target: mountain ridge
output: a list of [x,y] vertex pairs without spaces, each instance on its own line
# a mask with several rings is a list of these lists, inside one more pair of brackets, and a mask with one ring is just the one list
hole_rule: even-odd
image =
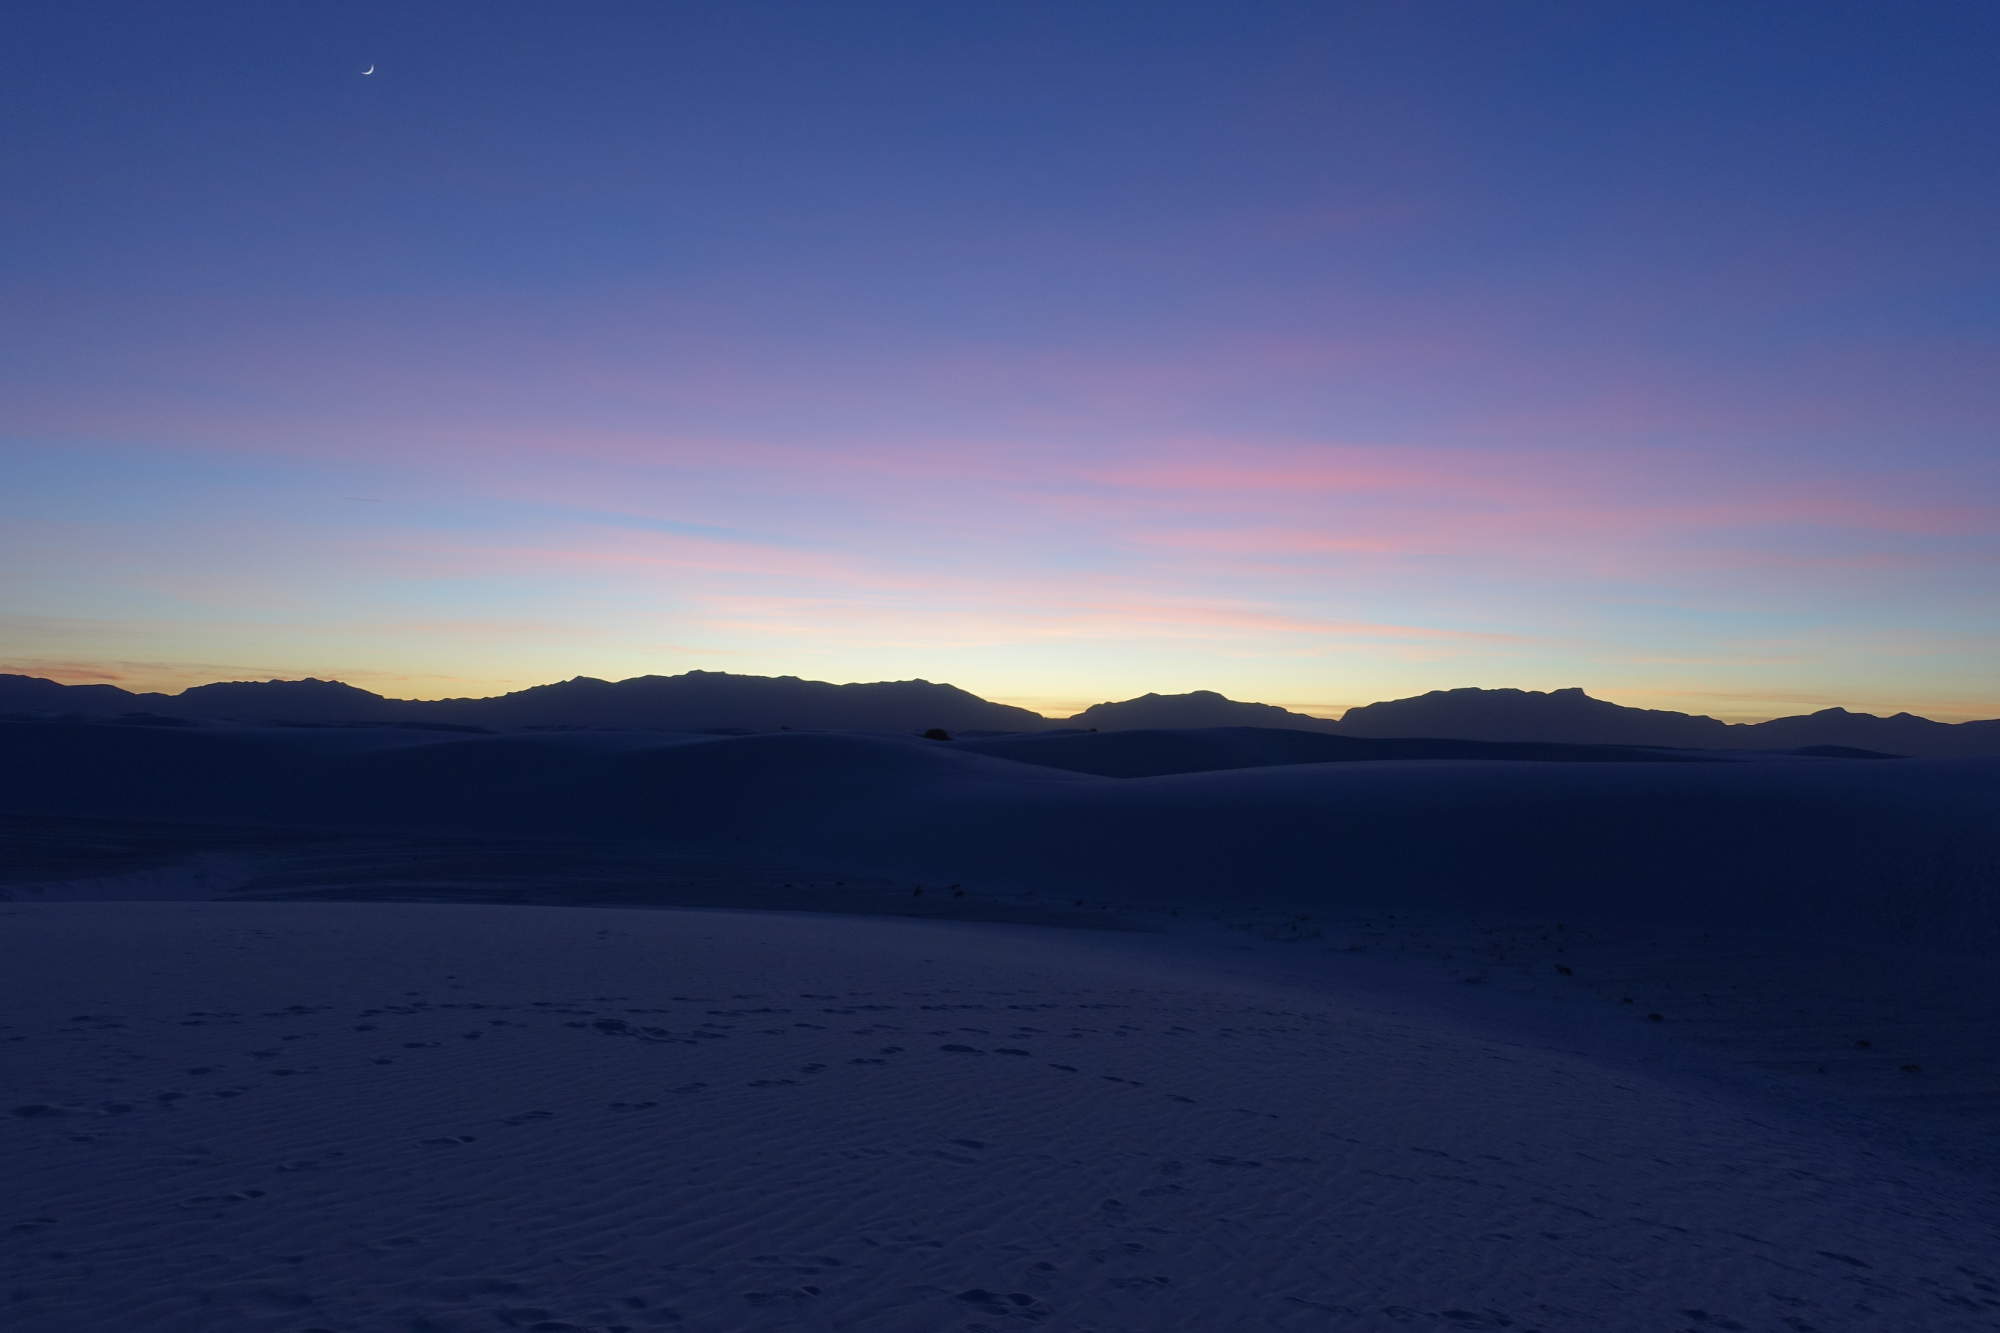
[[490,697],[420,701],[389,698],[342,682],[313,679],[198,684],[176,694],[134,692],[103,684],[68,685],[38,677],[0,674],[0,713],[317,724],[442,724],[500,729],[557,727],[702,731],[842,730],[1031,732],[1066,729],[1264,727],[1355,737],[1732,749],[1790,749],[1833,746],[1934,757],[2000,755],[2000,719],[1942,723],[1906,712],[1882,716],[1836,707],[1754,723],[1727,723],[1709,716],[1618,705],[1573,686],[1550,691],[1464,687],[1356,706],[1336,720],[1296,713],[1274,705],[1234,700],[1208,690],[1097,703],[1065,719],[983,699],[956,686],[919,679],[848,684],[695,670],[674,676],[646,675],[613,682],[584,675]]

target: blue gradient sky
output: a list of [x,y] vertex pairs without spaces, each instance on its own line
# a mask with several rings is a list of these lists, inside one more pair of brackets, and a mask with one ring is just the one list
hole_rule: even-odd
[[410,697],[486,693],[566,676],[714,669],[850,680],[923,676],[1056,713],[1105,698],[1206,687],[1319,712],[1451,685],[1572,686],[1621,701],[1751,719],[1836,704],[1949,718],[2000,715],[2000,98],[2000,5],[728,3],[724,4],[26,5],[9,12],[20,58],[0,94],[12,198],[0,214],[0,559],[0,670],[165,689],[210,679],[319,674]]

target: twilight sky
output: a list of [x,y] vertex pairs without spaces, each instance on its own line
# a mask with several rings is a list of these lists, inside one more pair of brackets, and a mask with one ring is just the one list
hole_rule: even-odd
[[1752,719],[1834,705],[1959,719],[2000,711],[2000,4],[1946,4],[915,2],[28,4],[9,9],[0,296],[0,670],[165,690],[213,679],[325,675],[407,698],[490,693],[553,679],[706,669],[849,680],[925,677],[1054,714],[1107,698],[1204,688],[1317,712],[1454,685],[1580,686],[1615,701]]

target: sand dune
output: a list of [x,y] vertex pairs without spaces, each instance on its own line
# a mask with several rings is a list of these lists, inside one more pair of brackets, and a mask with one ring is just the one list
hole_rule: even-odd
[[18,724],[0,729],[8,966],[0,976],[0,1163],[12,1188],[9,1330],[602,1329],[1981,1329],[2000,1319],[2000,1013],[1988,981],[2000,910],[2000,762],[1733,757],[1729,762],[1307,761],[1263,737],[1131,733],[1115,753],[1142,767],[1231,753],[1257,766],[1112,778],[914,738],[847,734],[451,733]]
[[[812,869],[964,883],[991,894],[1044,893],[1146,908],[1212,903],[1268,910],[1379,906],[1487,908],[1790,928],[1842,939],[1880,939],[1977,952],[2000,944],[2000,761],[1770,758],[1711,763],[1554,763],[1474,760],[1288,764],[1121,780],[1091,776],[907,737],[793,732],[735,737],[570,733],[443,738],[401,731],[153,730],[15,723],[0,730],[10,761],[0,779],[0,810],[248,821],[296,826],[467,830],[640,843],[703,856],[745,856]],[[1161,732],[1145,742],[1159,751],[1211,742]]]
[[1642,1042],[1624,1058],[1526,1041],[1424,1000],[1346,984],[1236,975],[1204,955],[1100,934],[798,916],[516,908],[187,903],[12,906],[2,918],[20,956],[4,980],[11,1244],[8,1328],[33,1333],[94,1329],[1012,1329],[1990,1328],[2000,1305],[1990,1185],[1947,1163],[1856,1139],[1834,1120],[1741,1102]]
[[1734,753],[1541,743],[1386,739],[1341,736],[1282,728],[1233,726],[1114,731],[1095,733],[1064,732],[961,740],[956,747],[990,755],[1102,776],[1128,778],[1306,763],[1429,759],[1536,760],[1555,762],[1720,762],[1739,757]]

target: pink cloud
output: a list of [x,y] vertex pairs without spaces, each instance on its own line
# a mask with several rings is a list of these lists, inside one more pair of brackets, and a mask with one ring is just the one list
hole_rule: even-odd
[[1767,492],[1738,499],[1634,509],[1636,513],[1667,525],[1691,527],[1722,526],[1763,527],[1787,525],[1864,530],[1919,536],[1993,532],[2000,527],[2000,507],[1962,503],[1918,503],[1822,490],[1814,493]]
[[702,594],[695,597],[700,621],[707,629],[759,633],[810,634],[838,626],[850,641],[864,635],[881,644],[990,644],[1052,640],[1184,640],[1225,641],[1251,635],[1321,641],[1488,643],[1519,641],[1520,636],[1489,631],[1313,617],[1223,603],[1095,597],[1075,592],[1073,581],[1053,581],[1035,592],[1017,586],[996,598],[994,589],[967,589],[968,596],[899,604],[811,596]]
[[1181,444],[1164,457],[1083,469],[1083,480],[1114,486],[1148,490],[1211,492],[1362,493],[1404,490],[1434,490],[1445,484],[1467,482],[1466,460],[1439,456],[1440,451],[1313,445],[1285,446],[1266,441],[1207,442],[1204,452],[1225,457],[1198,457],[1195,441]]
[[1146,626],[1195,631],[1225,631],[1246,630],[1343,638],[1435,640],[1439,639],[1501,641],[1518,639],[1516,635],[1448,628],[1366,622],[1304,616],[1258,610],[1232,605],[1160,602],[1094,605],[1084,613],[1108,618],[1131,630]]
[[106,661],[94,663],[24,659],[13,665],[0,666],[0,672],[36,676],[65,684],[114,683],[130,691],[176,693],[190,686],[220,681],[322,678],[375,687],[420,682],[489,684],[484,678],[435,673],[406,672],[358,667],[338,667],[320,663],[312,666],[207,662],[175,659]]
[[24,675],[54,680],[65,684],[88,683],[119,683],[129,678],[131,664],[120,663],[116,670],[109,665],[61,661],[45,661],[34,659],[25,659],[13,664],[0,664],[0,675]]
[[1146,530],[1129,533],[1126,539],[1140,546],[1168,548],[1179,551],[1233,555],[1304,555],[1396,553],[1412,549],[1412,543],[1390,536],[1337,536],[1320,532],[1274,529],[1215,529],[1207,530]]
[[884,586],[923,584],[923,578],[863,564],[838,552],[789,547],[694,535],[613,530],[599,530],[546,543],[490,543],[393,538],[374,547],[381,555],[400,560],[416,559],[433,570],[465,575],[481,575],[559,570],[630,569],[679,570],[712,574],[761,576],[814,583],[863,582]]

